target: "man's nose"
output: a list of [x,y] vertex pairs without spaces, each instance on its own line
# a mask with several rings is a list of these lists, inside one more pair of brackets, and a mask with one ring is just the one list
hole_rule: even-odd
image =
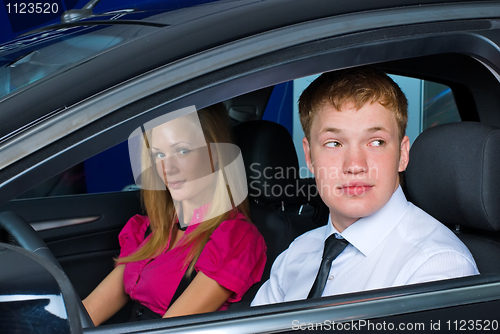
[[355,146],[353,147],[349,147],[346,151],[344,158],[343,172],[347,174],[357,174],[366,172],[368,170],[368,166],[365,153],[360,147]]

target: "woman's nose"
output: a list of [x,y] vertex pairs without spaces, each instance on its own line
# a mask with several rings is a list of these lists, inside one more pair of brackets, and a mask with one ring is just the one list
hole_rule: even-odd
[[165,180],[167,175],[173,175],[179,172],[179,169],[176,163],[176,159],[174,155],[173,157],[169,157],[165,158],[160,161],[162,172],[163,170]]

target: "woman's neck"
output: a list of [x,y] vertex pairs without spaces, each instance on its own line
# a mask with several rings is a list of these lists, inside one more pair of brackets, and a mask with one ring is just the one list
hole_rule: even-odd
[[182,206],[182,215],[179,215],[179,221],[183,226],[188,225],[192,218],[194,211],[195,208],[192,206],[182,203],[181,208]]
[[182,215],[179,216],[179,220],[180,219],[182,216],[182,221],[180,220],[180,223],[185,226],[190,224],[191,221],[193,217],[195,210],[203,206],[203,205],[190,202],[184,200],[181,204],[182,211]]

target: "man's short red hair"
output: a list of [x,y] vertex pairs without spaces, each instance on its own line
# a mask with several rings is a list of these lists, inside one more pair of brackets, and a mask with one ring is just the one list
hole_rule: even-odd
[[299,101],[299,110],[300,120],[306,137],[310,142],[310,133],[312,122],[315,116],[323,107],[326,103],[330,103],[339,111],[348,103],[353,103],[357,109],[361,108],[367,103],[379,103],[386,108],[394,112],[398,127],[400,142],[405,134],[408,116],[407,115],[407,100],[400,88],[392,79],[383,72],[372,68],[357,68],[328,72],[323,74],[311,83],[304,91],[301,95]]

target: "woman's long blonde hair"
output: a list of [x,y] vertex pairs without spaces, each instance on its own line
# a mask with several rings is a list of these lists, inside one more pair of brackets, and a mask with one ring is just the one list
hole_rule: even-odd
[[[174,202],[168,190],[148,190],[142,187],[141,192],[142,202],[150,221],[151,237],[143,246],[134,253],[126,257],[117,259],[117,263],[126,263],[139,261],[157,256],[165,250],[173,224],[177,223],[178,217]],[[229,218],[238,211],[245,215],[249,222],[249,208],[247,198],[234,209],[218,216],[214,216],[213,212],[223,212],[223,198],[227,198],[227,193],[231,194],[223,177],[217,176],[215,183],[214,196],[206,216],[211,218],[198,225],[187,237],[180,246],[191,248],[184,261],[184,266],[189,266],[185,275],[190,275],[194,269],[195,264],[212,233],[221,223]],[[215,148],[221,170],[228,162],[223,151],[216,143],[233,143],[230,122],[223,104],[219,104],[198,110],[198,115],[205,139],[208,147]],[[158,182],[159,176],[155,168],[151,168],[143,174],[143,182]],[[143,150],[142,159],[150,159],[149,151]]]

